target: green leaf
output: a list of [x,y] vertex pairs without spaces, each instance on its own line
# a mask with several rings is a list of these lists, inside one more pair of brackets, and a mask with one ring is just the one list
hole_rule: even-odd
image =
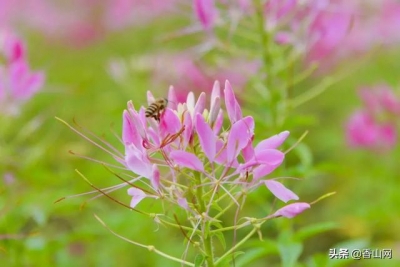
[[223,248],[223,250],[226,250],[226,242],[224,236],[222,232],[216,232],[213,234],[217,237],[221,244]]
[[336,229],[340,226],[336,223],[332,222],[323,222],[321,223],[315,224],[308,226],[304,227],[296,232],[294,235],[294,240],[301,241],[303,241],[310,237],[333,229]]
[[251,247],[253,248],[248,251],[235,262],[236,263],[236,267],[247,266],[251,266],[250,264],[256,260],[263,257],[267,255],[274,254],[278,252],[277,247],[275,242],[269,241],[264,242],[262,241],[257,240],[257,243],[253,243]]
[[236,260],[236,258],[239,254],[240,255],[245,253],[242,251],[236,251],[234,252],[230,255],[231,256],[225,258],[215,266],[218,267],[223,267],[230,266],[230,262],[234,259]]
[[307,267],[318,267],[322,266],[327,267],[333,267],[346,266],[352,263],[354,263],[354,260],[350,259],[333,260],[329,259],[329,258],[328,254],[323,254],[319,253],[312,256],[307,262]]
[[312,164],[313,160],[312,153],[310,149],[307,145],[303,143],[298,143],[294,149],[295,152],[298,156],[301,161],[301,165],[305,167],[306,168],[310,168]]
[[282,261],[282,266],[285,267],[294,267],[303,249],[303,247],[301,243],[295,242],[289,242],[291,243],[282,244],[278,244],[278,248]]
[[195,259],[194,263],[195,267],[199,267],[202,266],[203,262],[204,264],[205,257],[201,254],[197,254],[195,258]]

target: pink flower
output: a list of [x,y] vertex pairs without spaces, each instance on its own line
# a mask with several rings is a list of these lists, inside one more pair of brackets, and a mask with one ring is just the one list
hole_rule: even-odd
[[346,130],[347,139],[349,144],[354,147],[363,147],[373,149],[389,149],[393,148],[397,140],[397,130],[396,126],[397,122],[396,118],[400,113],[400,98],[395,95],[392,88],[386,85],[381,84],[370,88],[363,88],[360,91],[360,96],[364,104],[364,108],[353,113],[348,120]]
[[12,27],[16,25],[23,25],[40,32],[50,39],[60,41],[65,44],[79,48],[94,42],[104,37],[107,33],[123,29],[129,26],[136,25],[142,25],[160,16],[172,14],[178,1],[176,0],[145,0],[69,0],[65,3],[59,1],[45,0],[28,0],[20,1],[6,0],[0,2],[0,26]]
[[128,189],[128,195],[132,196],[132,201],[131,199],[130,206],[131,208],[135,208],[138,203],[146,197],[146,195],[142,190],[133,187]]
[[272,180],[267,180],[264,182],[266,186],[275,196],[281,200],[286,203],[287,202],[290,200],[297,200],[299,199],[297,195],[290,190],[288,189],[282,184],[276,181]]
[[13,115],[18,114],[19,106],[27,101],[41,89],[44,83],[44,79],[45,77],[43,72],[32,72],[26,59],[24,43],[12,34],[7,32],[0,39],[4,40],[2,41],[0,53],[1,51],[6,59],[5,65],[0,65],[0,106],[1,112]]
[[[247,190],[253,190],[263,183],[276,197],[285,202],[298,199],[297,195],[275,180],[263,180],[264,177],[280,166],[284,159],[284,153],[277,149],[289,135],[288,130],[264,140],[253,146],[255,122],[251,116],[243,117],[242,111],[230,83],[226,81],[222,95],[219,83],[215,82],[212,91],[209,110],[206,106],[206,94],[202,92],[196,101],[194,93],[189,93],[184,103],[169,103],[165,110],[161,111],[160,121],[145,117],[145,108],[136,109],[130,101],[128,107],[123,114],[123,130],[122,139],[125,146],[125,156],[122,162],[129,170],[139,176],[134,180],[140,180],[153,189],[152,193],[142,193],[136,190],[132,197],[131,207],[136,206],[143,197],[161,197],[167,190],[168,180],[173,179],[176,183],[176,179],[184,173],[188,179],[196,177],[193,173],[206,177],[199,186],[212,186],[215,182],[229,192],[231,187],[239,184]],[[186,194],[176,189],[167,193],[174,198],[174,203],[191,212],[195,209],[181,196]],[[221,106],[221,102],[225,103],[226,113],[230,125],[222,131],[223,112]],[[176,99],[175,90],[171,87],[168,94],[169,99]],[[221,166],[225,171],[219,176],[212,170]],[[148,97],[150,105],[154,100],[153,95],[148,91]],[[243,176],[247,176],[247,181],[243,183]]]
[[325,10],[320,10],[311,24],[308,30],[309,38],[313,42],[309,48],[308,57],[308,61],[319,61],[327,57],[332,55],[332,53],[340,47],[346,36],[349,33],[353,15],[351,11],[347,10],[347,7],[342,6],[339,10],[339,8],[332,10],[332,7]]
[[348,120],[346,129],[347,133],[347,139],[350,146],[357,147],[362,147],[375,149],[384,148],[392,148],[396,142],[397,136],[396,130],[394,126],[389,124],[383,125],[378,124],[370,114],[363,111],[357,111]]
[[297,202],[299,203],[293,203],[286,206],[276,211],[273,215],[275,217],[280,217],[280,216],[288,218],[292,218],[303,212],[305,210],[309,208],[310,208],[310,204],[302,202]]
[[195,14],[205,30],[210,30],[213,26],[216,16],[216,9],[215,5],[214,0],[194,0],[193,4],[194,6]]
[[[255,133],[255,122],[252,116],[243,116],[241,108],[230,83],[225,81],[223,93],[217,80],[212,88],[211,100],[207,101],[206,93],[202,92],[197,99],[191,91],[188,95],[185,102],[181,103],[168,102],[167,106],[160,106],[156,117],[146,115],[151,109],[143,107],[136,108],[130,100],[122,116],[122,142],[126,152],[120,153],[106,142],[106,148],[88,138],[91,141],[111,154],[123,167],[128,173],[124,175],[128,180],[118,176],[125,183],[104,189],[100,192],[104,194],[129,185],[128,193],[131,197],[130,208],[135,208],[145,198],[161,199],[179,207],[196,216],[200,215],[206,220],[212,219],[215,204],[227,197],[239,207],[245,203],[244,195],[264,185],[279,199],[285,202],[299,199],[296,194],[279,182],[266,176],[282,164],[285,154],[278,149],[289,135],[287,130],[253,145]],[[147,92],[148,104],[152,105],[156,99],[151,92]],[[168,98],[177,100],[174,88],[170,87]],[[225,116],[228,120],[228,125],[222,127]],[[276,212],[270,218],[278,216]]]
[[11,63],[19,60],[23,60],[25,57],[25,47],[22,41],[12,33],[9,31],[5,31],[1,33],[0,34],[0,53],[3,53],[8,63]]

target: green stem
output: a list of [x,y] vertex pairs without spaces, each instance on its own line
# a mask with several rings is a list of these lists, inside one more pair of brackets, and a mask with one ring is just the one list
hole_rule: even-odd
[[[214,257],[212,249],[212,238],[210,234],[210,225],[207,221],[206,223],[206,218],[203,218],[202,227],[202,231],[201,231],[203,243],[203,248],[206,254],[206,257],[207,267],[214,267]],[[199,212],[201,216],[205,213],[206,213],[206,204],[205,206],[203,187],[201,186],[202,182],[202,181],[200,173],[196,172],[195,175],[196,180],[197,184],[196,194]]]
[[270,37],[268,33],[265,29],[265,25],[266,23],[264,15],[263,4],[262,6],[261,0],[254,0],[255,4],[257,17],[257,24],[261,40],[262,57],[264,66],[267,73],[268,74],[270,73],[269,68],[271,65],[272,60],[271,59],[269,49]]
[[269,103],[265,103],[269,108],[270,113],[266,120],[271,126],[272,130],[276,130],[278,124],[281,124],[281,119],[280,121],[279,115],[282,109],[283,105],[282,99],[285,94],[276,86],[276,82],[273,82],[274,77],[272,71],[272,67],[274,63],[271,51],[271,45],[273,44],[271,40],[272,33],[268,29],[266,26],[267,21],[266,21],[264,12],[264,8],[261,0],[254,0],[257,18],[257,26],[260,38],[261,46],[261,51],[263,62],[263,68],[265,72],[264,79],[265,86],[269,93]]
[[239,247],[245,243],[257,230],[257,229],[255,226],[243,239],[230,249],[218,259],[215,263],[217,265],[225,258],[227,257]]

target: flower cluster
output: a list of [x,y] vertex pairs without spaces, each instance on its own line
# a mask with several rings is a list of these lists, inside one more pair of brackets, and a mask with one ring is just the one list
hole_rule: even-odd
[[9,32],[0,32],[0,56],[2,56],[4,63],[0,62],[0,112],[4,114],[14,115],[18,113],[20,105],[28,100],[42,88],[44,81],[44,74],[41,72],[31,72],[27,59],[24,45],[22,41]]
[[[189,93],[185,103],[178,103],[173,87],[168,93],[168,107],[160,113],[160,123],[152,118],[146,118],[144,106],[137,111],[130,101],[123,115],[123,132],[122,139],[125,146],[125,157],[118,160],[128,169],[139,176],[134,181],[140,180],[146,184],[146,188],[134,186],[127,190],[132,199],[130,205],[133,209],[144,198],[159,198],[166,200],[183,208],[194,215],[204,214],[211,216],[211,207],[215,207],[228,196],[231,200],[231,204],[244,203],[245,194],[264,184],[277,198],[285,202],[298,199],[297,195],[275,179],[264,178],[275,170],[283,162],[285,154],[278,149],[288,136],[289,132],[285,131],[253,145],[255,123],[251,116],[243,117],[242,112],[229,82],[226,82],[222,98],[219,84],[215,82],[211,95],[211,104],[209,109],[205,108],[206,96],[203,92],[196,101],[193,93]],[[291,204],[275,212],[272,217],[281,216],[290,218],[310,207],[309,204],[300,202]],[[220,106],[223,98],[225,102],[226,111],[230,124],[225,130],[223,127],[224,113]],[[154,98],[149,91],[148,97],[149,104],[154,102]]]
[[394,94],[393,89],[386,85],[379,85],[371,88],[364,88],[360,90],[360,96],[363,102],[364,106],[363,108],[354,112],[349,119],[347,123],[347,138],[350,145],[354,147],[363,147],[376,150],[377,149],[389,149],[393,148],[397,140],[397,130],[396,125],[397,119],[400,114],[400,98]]

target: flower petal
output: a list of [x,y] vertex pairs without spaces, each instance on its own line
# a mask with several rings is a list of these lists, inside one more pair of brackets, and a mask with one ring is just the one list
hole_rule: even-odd
[[242,154],[245,162],[249,162],[250,160],[254,158],[254,149],[252,145],[253,137],[248,143],[244,149],[242,150]]
[[163,136],[167,134],[174,134],[178,132],[181,128],[181,123],[177,115],[171,110],[172,109],[166,108],[162,114],[162,118],[160,122],[160,132],[162,136]]
[[226,109],[228,114],[229,120],[230,118],[231,123],[234,123],[242,118],[242,112],[239,104],[236,99],[235,95],[229,82],[230,81],[226,81],[225,84],[224,94],[225,100]]
[[[227,157],[228,163],[237,157],[240,151],[247,146],[248,142],[251,140],[253,133],[251,128],[251,124],[255,125],[252,117],[246,117],[234,123],[232,127],[228,137],[227,148]],[[253,121],[253,123],[250,122]]]
[[195,97],[193,92],[189,92],[187,96],[186,105],[187,103],[187,108],[193,117],[193,115],[195,104]]
[[156,164],[153,164],[152,169],[152,175],[150,180],[153,188],[157,191],[159,190],[160,182],[160,172]]
[[288,189],[282,184],[276,181],[272,180],[266,180],[264,182],[266,186],[275,196],[276,197],[286,203],[287,202],[290,200],[298,200],[299,198],[295,193]]
[[193,116],[195,117],[198,113],[203,114],[204,108],[205,110],[205,106],[206,94],[203,92],[202,92],[199,97],[194,108],[194,111]]
[[135,208],[138,203],[147,196],[146,195],[142,190],[141,190],[137,188],[132,187],[127,190],[128,195],[132,196],[131,203],[130,201],[130,206],[131,208]]
[[213,101],[211,105],[211,107],[209,115],[209,122],[212,126],[213,124],[217,118],[218,115],[220,111],[221,101],[220,97],[217,96]]
[[184,150],[192,138],[193,126],[192,118],[189,112],[185,112],[183,116],[184,120],[183,123],[185,127],[183,134],[182,133],[183,139],[183,143],[182,145]]
[[129,145],[125,147],[126,149],[126,157],[125,155],[126,166],[133,172],[139,175],[144,177],[149,178],[152,176],[152,166],[147,157],[147,155],[145,151],[141,151],[133,145]]
[[[216,98],[217,97],[221,98],[220,89],[220,85],[219,81],[215,81],[213,87],[211,95],[211,107],[212,107],[213,106],[213,102]],[[210,108],[210,109],[211,110],[212,108]]]
[[194,3],[194,7],[195,13],[200,22],[205,30],[209,30],[213,26],[215,18],[216,18],[216,8],[214,2],[214,0],[195,0]]
[[126,110],[124,110],[123,115],[122,138],[124,145],[133,144],[137,147],[140,147],[142,143],[142,139],[133,121],[130,113]]
[[254,181],[258,181],[258,180],[274,171],[277,167],[277,166],[270,165],[266,164],[264,164],[257,166],[253,171],[253,177]]
[[211,162],[213,162],[216,154],[216,137],[210,126],[206,123],[202,115],[201,114],[197,114],[196,119],[196,130],[198,134],[201,146],[205,154],[210,161]]
[[186,198],[181,197],[177,199],[177,201],[178,205],[186,210],[189,210],[188,202],[187,202]]
[[262,164],[266,164],[276,166],[278,166],[283,162],[285,155],[284,153],[278,150],[274,149],[265,149],[267,150],[257,151],[255,154],[255,159],[258,163]]
[[303,202],[299,202],[297,203],[293,203],[286,206],[276,211],[273,215],[274,217],[278,217],[280,216],[288,218],[292,218],[301,213],[305,210],[311,207],[310,206],[308,203]]
[[177,108],[178,102],[177,96],[175,90],[173,86],[170,86],[168,94],[168,107],[174,110],[178,109]]
[[213,128],[213,132],[218,135],[222,127],[223,121],[223,111],[224,110],[220,109],[217,117],[214,123],[212,124]]
[[286,139],[289,136],[290,132],[288,131],[284,131],[280,133],[262,141],[255,147],[256,154],[258,150],[259,151],[267,149],[275,149],[281,145]]
[[155,98],[151,92],[149,91],[147,91],[147,99],[148,105],[150,105],[155,102]]
[[193,154],[188,152],[179,150],[174,150],[176,151],[172,151],[169,155],[174,162],[181,167],[187,167],[187,168],[201,172],[204,172],[204,168],[203,164],[196,155]]

